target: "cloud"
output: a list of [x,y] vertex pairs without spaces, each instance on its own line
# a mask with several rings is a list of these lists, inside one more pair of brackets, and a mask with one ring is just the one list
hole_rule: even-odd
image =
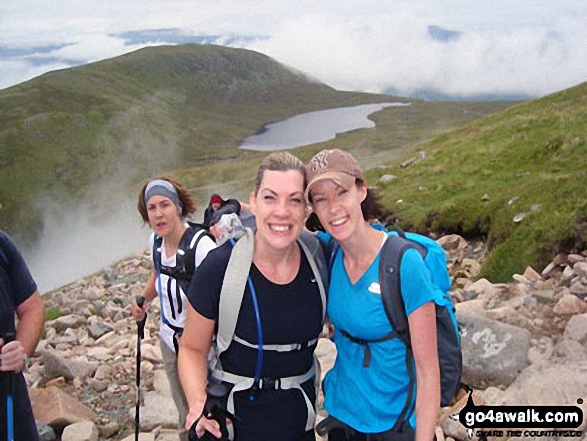
[[[0,68],[3,72],[0,88],[23,81],[45,70],[114,57],[149,45],[211,42],[257,50],[334,87],[345,90],[380,92],[390,89],[405,91],[431,89],[454,95],[501,93],[541,95],[566,88],[585,80],[587,72],[586,26],[587,4],[582,0],[570,0],[555,3],[545,0],[519,0],[514,3],[498,0],[490,3],[480,0],[465,2],[454,0],[432,3],[419,0],[386,2],[367,0],[360,3],[342,0],[275,2],[267,0],[178,0],[166,2],[164,6],[157,0],[106,0],[91,3],[80,0],[57,0],[48,5],[32,0],[5,0],[0,7],[0,16],[5,17],[0,35]],[[31,53],[34,48],[50,48],[46,54]],[[12,51],[9,59],[3,58],[1,48]],[[20,65],[20,71],[14,68],[15,61],[26,61]]]

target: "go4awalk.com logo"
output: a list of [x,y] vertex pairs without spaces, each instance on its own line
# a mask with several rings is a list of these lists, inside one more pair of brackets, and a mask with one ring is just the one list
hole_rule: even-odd
[[[472,391],[469,391],[469,396],[466,404],[459,412],[451,417],[467,428],[467,434],[470,440],[475,435],[481,439],[485,439],[489,436],[498,437],[527,437],[533,439],[543,437],[558,437],[562,439],[582,436],[582,431],[577,429],[583,422],[583,410],[577,406],[540,406],[536,405],[516,406],[507,406],[475,405],[472,398]],[[582,404],[584,400],[578,399],[577,404]]]

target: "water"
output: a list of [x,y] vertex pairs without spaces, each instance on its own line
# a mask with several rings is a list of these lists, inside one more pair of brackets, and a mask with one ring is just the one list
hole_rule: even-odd
[[297,115],[282,121],[266,125],[261,133],[248,137],[241,143],[240,148],[244,149],[262,151],[281,150],[303,146],[335,139],[336,134],[358,129],[375,127],[375,123],[368,119],[369,115],[387,107],[398,106],[409,106],[411,103],[400,103],[387,103],[369,104],[350,107],[345,107],[322,110]]

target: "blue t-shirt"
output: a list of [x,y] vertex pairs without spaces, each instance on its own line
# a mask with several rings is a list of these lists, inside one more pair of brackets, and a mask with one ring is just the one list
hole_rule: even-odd
[[[406,347],[398,338],[370,344],[371,358],[369,367],[363,367],[364,346],[353,342],[341,334],[341,329],[358,339],[371,340],[383,337],[393,330],[385,313],[381,299],[378,272],[380,258],[379,254],[368,269],[355,284],[351,283],[343,264],[343,249],[339,248],[332,267],[328,304],[328,316],[334,325],[337,356],[334,366],[326,375],[323,385],[325,398],[324,407],[330,415],[364,433],[374,433],[386,431],[393,427],[406,402],[409,382],[405,359]],[[414,249],[410,249],[403,256],[401,266],[401,289],[408,316],[422,305],[438,298],[440,291],[434,288],[430,274],[420,254]],[[409,423],[415,428],[415,412]]]

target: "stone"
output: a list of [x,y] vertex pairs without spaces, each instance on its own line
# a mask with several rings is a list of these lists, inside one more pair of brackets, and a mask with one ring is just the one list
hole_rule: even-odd
[[39,441],[54,441],[56,437],[55,432],[52,427],[47,424],[43,423],[39,421],[35,421],[37,429],[37,431],[39,435]]
[[580,314],[572,317],[568,322],[566,327],[564,331],[564,337],[568,339],[576,341],[581,344],[586,345],[587,343],[587,314]]
[[542,280],[542,277],[537,271],[530,267],[527,267],[523,275],[527,280],[534,281],[538,281]]
[[112,326],[102,321],[91,324],[88,328],[88,332],[91,337],[96,340],[105,335],[113,330]]
[[46,325],[55,329],[59,333],[64,331],[69,328],[77,328],[83,325],[85,325],[86,321],[84,317],[79,315],[73,314],[69,314],[57,318],[57,319],[47,322]]
[[567,256],[567,260],[570,265],[574,265],[579,262],[585,262],[585,257],[584,257],[579,254],[570,254]]
[[380,177],[379,182],[380,183],[384,185],[388,184],[398,178],[397,177],[397,176],[390,174],[386,174]]
[[473,313],[458,315],[458,320],[461,327],[461,336],[463,360],[463,382],[475,388],[484,388],[490,386],[509,385],[514,381],[519,373],[526,367],[528,362],[527,358],[530,345],[530,332],[524,329],[492,320],[480,314]]
[[117,422],[113,421],[111,421],[103,425],[98,426],[99,435],[104,438],[109,438],[120,431],[120,426]]
[[438,239],[437,242],[439,244],[447,251],[463,249],[467,246],[466,240],[459,235],[455,234],[449,234],[451,235],[446,235]]
[[75,423],[65,427],[61,437],[61,441],[97,441],[99,434],[98,430],[96,426],[93,422],[89,421],[85,421],[83,422]]
[[577,276],[581,278],[583,277],[587,277],[587,262],[583,261],[574,264],[573,269]]
[[47,388],[37,388],[29,389],[29,394],[35,418],[41,422],[49,425],[57,431],[73,423],[85,421],[93,421],[97,419],[98,415],[92,410],[58,388],[52,387]]
[[84,378],[93,375],[97,368],[97,364],[88,362],[82,359],[77,360],[66,358],[60,353],[55,351],[45,351],[41,354],[44,360],[46,374],[50,377],[59,377],[61,376],[68,380],[72,380],[75,378]]
[[539,290],[532,293],[532,295],[536,298],[538,302],[543,304],[547,304],[551,303],[554,299],[555,294],[554,290]]
[[557,315],[561,316],[568,315],[572,315],[579,314],[587,312],[587,304],[576,296],[572,294],[565,294],[558,302],[553,308],[553,312]]

